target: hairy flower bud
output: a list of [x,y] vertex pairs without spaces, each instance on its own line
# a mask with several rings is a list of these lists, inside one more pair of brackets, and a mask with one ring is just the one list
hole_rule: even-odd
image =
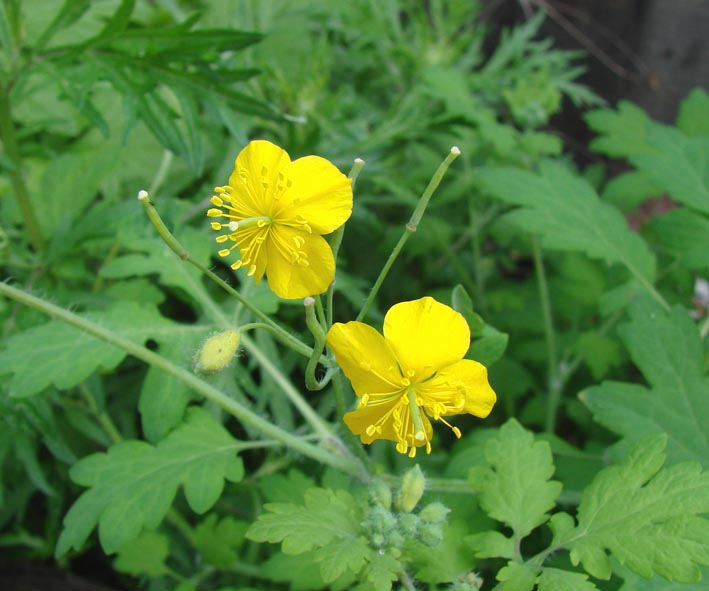
[[208,338],[197,353],[194,359],[195,363],[194,368],[197,373],[215,373],[225,369],[236,355],[240,340],[240,331],[233,329],[229,329],[216,334]]
[[424,493],[425,487],[425,478],[419,466],[417,465],[405,473],[402,479],[402,483],[401,488],[397,497],[397,507],[400,511],[409,512],[413,511]]

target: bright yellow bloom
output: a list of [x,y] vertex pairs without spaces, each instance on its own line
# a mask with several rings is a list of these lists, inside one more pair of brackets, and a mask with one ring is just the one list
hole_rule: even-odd
[[226,218],[226,223],[215,221],[210,224],[214,230],[222,232],[216,239],[217,243],[234,242],[231,246],[218,251],[220,256],[227,256],[235,247],[239,249],[240,259],[230,266],[234,269],[247,266],[249,276],[254,276],[257,284],[266,272],[269,285],[278,296],[288,299],[296,299],[325,292],[334,278],[335,262],[331,248],[322,235],[332,233],[349,218],[352,208],[352,194],[351,181],[326,159],[316,156],[308,156],[292,161],[285,151],[268,141],[258,140],[249,143],[238,155],[227,186],[216,187],[211,203],[216,207],[208,210],[207,215],[212,218]]
[[367,444],[377,439],[397,441],[396,450],[415,457],[416,448],[425,445],[428,454],[431,450],[432,427],[429,417],[442,422],[451,428],[457,437],[461,436],[460,430],[447,422],[443,417],[467,413],[483,418],[489,414],[497,398],[488,381],[486,368],[476,361],[463,359],[470,345],[470,330],[462,314],[428,296],[418,300],[396,304],[386,313],[382,335],[372,327],[360,322],[335,323],[327,334],[327,343],[344,373],[350,380],[359,399],[358,409],[343,416],[347,426]]

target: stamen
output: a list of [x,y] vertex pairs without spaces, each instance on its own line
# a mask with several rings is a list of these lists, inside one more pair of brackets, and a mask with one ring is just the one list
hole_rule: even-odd
[[214,205],[218,207],[222,207],[224,204],[223,200],[219,197],[215,195],[211,197],[210,202]]
[[215,240],[217,243],[221,243],[225,242],[229,239],[228,235],[220,235],[216,237]]
[[426,439],[425,430],[421,419],[419,407],[417,404],[414,390],[412,387],[408,392],[409,407],[411,418],[415,428],[415,439],[418,441],[423,441]]
[[216,231],[219,231],[225,225],[218,222],[211,222],[211,228]]
[[221,210],[212,208],[207,211],[207,216],[210,217],[222,217],[225,215]]

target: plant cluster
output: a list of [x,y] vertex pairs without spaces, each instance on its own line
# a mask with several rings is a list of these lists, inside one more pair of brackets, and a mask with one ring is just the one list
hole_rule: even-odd
[[[674,125],[659,124],[629,102],[610,108],[579,82],[578,56],[537,38],[543,14],[499,35],[480,24],[478,3],[349,0],[135,2],[131,0],[0,0],[0,269],[0,547],[14,559],[54,561],[71,570],[83,555],[116,587],[162,591],[335,590],[660,591],[702,589],[709,578],[709,313],[709,94],[698,88],[682,101]],[[566,152],[551,123],[565,102],[584,108],[599,163],[581,168]]]

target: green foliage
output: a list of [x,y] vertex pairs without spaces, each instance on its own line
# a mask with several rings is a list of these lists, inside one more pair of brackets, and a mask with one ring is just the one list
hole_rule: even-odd
[[[485,444],[485,456],[488,467],[472,467],[469,473],[469,484],[480,496],[480,507],[493,518],[510,526],[515,539],[524,538],[536,527],[550,519],[547,513],[553,506],[561,490],[561,483],[549,480],[554,470],[550,447],[546,442],[535,442],[532,434],[522,428],[513,418],[500,428],[498,436]],[[491,542],[498,545],[499,541],[495,536]],[[489,547],[482,550],[489,552]]]
[[668,437],[668,454],[673,461],[694,460],[708,467],[709,449],[707,442],[709,435],[709,402],[706,396],[709,386],[702,343],[696,327],[685,310],[677,306],[669,314],[649,301],[638,300],[630,308],[630,322],[621,325],[618,331],[634,362],[650,384],[650,388],[631,383],[605,382],[584,392],[582,397],[598,422],[632,442],[652,434],[666,433]]
[[687,582],[698,581],[701,575],[698,565],[709,563],[709,547],[705,544],[708,522],[698,515],[706,512],[709,505],[709,473],[703,471],[697,462],[685,462],[664,468],[666,439],[661,434],[644,440],[631,450],[620,465],[604,469],[583,493],[578,510],[577,523],[575,527],[567,514],[559,513],[553,518],[554,544],[570,549],[572,564],[580,563],[593,576],[604,579],[611,575],[611,565],[605,550],[609,551],[618,562],[626,565],[641,576],[648,577],[656,573],[670,580]]
[[[576,81],[582,72],[578,53],[560,50],[542,36],[543,12],[500,34],[480,19],[489,13],[482,3],[306,0],[178,2],[14,0],[0,3],[0,280],[0,407],[0,544],[10,556],[47,561],[55,554],[67,571],[80,563],[115,569],[126,589],[191,591],[415,589],[552,591],[704,589],[709,574],[707,456],[707,301],[702,287],[709,268],[709,94],[697,88],[680,104],[675,125],[661,125],[631,103],[585,111],[599,160],[579,171],[568,153],[564,135],[548,124],[570,105],[600,108],[602,100]],[[339,250],[333,298],[321,296],[314,306],[321,327],[354,319],[440,159],[455,145],[462,151],[431,200],[424,217],[385,279],[366,320],[375,327],[391,304],[428,295],[449,303],[467,319],[472,337],[467,356],[486,365],[499,401],[485,422],[463,415],[451,419],[463,436],[437,422],[430,456],[420,447],[415,463],[384,440],[362,448],[341,420],[355,402],[327,349],[312,356],[311,371],[324,388],[305,393],[303,375],[313,342],[299,302],[280,301],[267,286],[223,265],[204,215],[213,187],[227,182],[237,153],[250,138],[271,139],[295,158],[316,153],[346,172],[356,156],[368,162],[356,184],[354,208]],[[220,373],[195,375],[193,357],[208,336],[238,329],[242,337],[233,361]],[[182,251],[177,257],[145,218],[135,194],[145,188]]]
[[241,444],[200,408],[192,408],[183,424],[156,446],[139,441],[128,441],[112,446],[108,453],[95,454],[85,458],[72,467],[71,476],[74,482],[91,488],[82,494],[65,517],[63,531],[57,543],[56,555],[61,556],[71,548],[79,549],[83,545],[92,529],[97,526],[102,546],[107,553],[114,552],[136,537],[143,528],[152,529],[160,524],[169,510],[179,486],[183,485],[187,502],[195,512],[203,513],[213,506],[222,493],[225,479],[237,483],[243,476],[244,470],[242,460],[236,456]]
[[618,263],[624,265],[636,278],[653,282],[656,271],[655,258],[641,237],[631,231],[623,218],[616,209],[601,202],[591,187],[559,164],[545,161],[540,164],[539,174],[510,169],[483,169],[478,172],[479,179],[486,192],[503,201],[521,207],[507,214],[506,218],[517,227],[531,233],[540,235],[544,246],[550,249],[581,251],[594,258],[600,258],[611,264]]

